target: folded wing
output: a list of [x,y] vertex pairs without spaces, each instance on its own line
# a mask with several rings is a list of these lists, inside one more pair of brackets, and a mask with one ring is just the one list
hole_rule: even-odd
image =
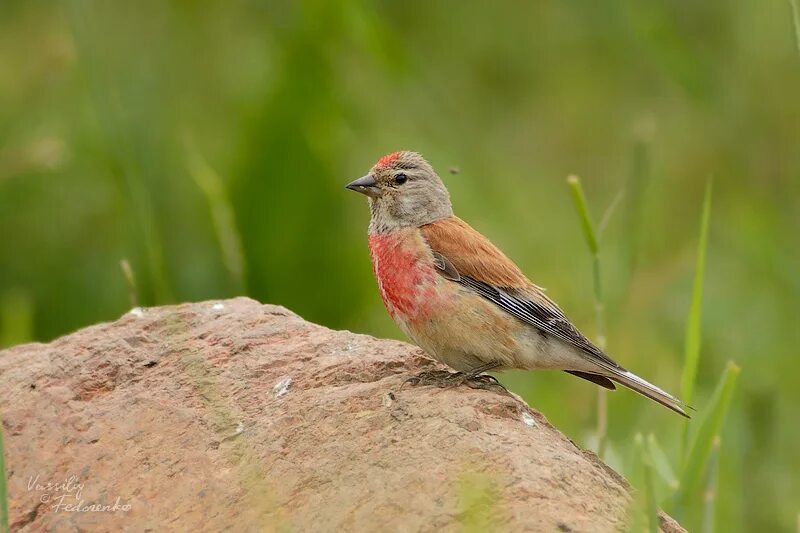
[[563,341],[573,345],[588,355],[613,368],[622,368],[590,341],[574,326],[555,303],[545,295],[543,290],[532,283],[513,262],[485,237],[457,217],[453,216],[421,227],[426,240],[433,251],[435,264],[442,275],[467,287],[499,306],[512,315]]
[[550,335],[579,349],[584,356],[598,366],[598,374],[568,370],[572,374],[609,389],[614,389],[613,380],[687,417],[681,401],[626,370],[585,337],[571,322],[554,302],[544,294],[543,290],[528,280],[516,265],[485,237],[457,217],[453,216],[421,227],[422,233],[433,252],[435,265],[442,276],[470,289],[498,306],[508,313]]

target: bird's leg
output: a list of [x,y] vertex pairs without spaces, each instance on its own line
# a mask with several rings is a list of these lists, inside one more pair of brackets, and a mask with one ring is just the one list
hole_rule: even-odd
[[494,362],[482,365],[473,369],[468,372],[457,372],[453,373],[442,370],[435,370],[423,372],[406,380],[405,383],[409,383],[415,386],[420,385],[435,385],[442,388],[456,386],[463,384],[475,389],[496,389],[498,386],[503,392],[507,390],[492,376],[482,374],[483,372],[499,367],[500,363]]
[[494,369],[500,366],[500,362],[491,362],[493,363],[488,363],[475,368],[465,374],[469,380],[477,377],[484,372]]

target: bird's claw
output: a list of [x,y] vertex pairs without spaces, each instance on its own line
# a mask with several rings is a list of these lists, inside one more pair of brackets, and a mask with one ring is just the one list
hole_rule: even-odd
[[489,390],[502,393],[508,393],[508,390],[493,376],[486,374],[479,374],[481,375],[472,376],[465,380],[464,383],[471,388],[478,389]]
[[464,381],[469,387],[479,389],[483,388],[500,387],[505,391],[506,390],[498,380],[494,376],[486,374],[479,374],[481,375],[470,376]]

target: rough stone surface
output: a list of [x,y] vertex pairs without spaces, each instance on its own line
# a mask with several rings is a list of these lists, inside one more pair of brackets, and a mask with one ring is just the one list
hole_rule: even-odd
[[[581,450],[516,396],[483,390],[400,386],[409,375],[434,366],[418,349],[403,343],[327,329],[307,322],[286,309],[241,299],[136,310],[111,323],[92,326],[47,344],[29,344],[0,352],[0,407],[5,435],[11,530],[96,531],[232,530],[239,531],[456,531],[467,525],[491,524],[497,531],[615,531],[623,527],[630,496],[626,482],[592,454]],[[663,516],[662,527],[669,532],[682,530]],[[86,507],[118,505],[90,513]]]

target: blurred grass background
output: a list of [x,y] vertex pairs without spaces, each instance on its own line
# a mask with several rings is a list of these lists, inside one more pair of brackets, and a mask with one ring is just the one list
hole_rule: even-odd
[[[690,302],[700,215],[706,181],[714,175],[714,196],[706,271],[701,351],[694,405],[705,405],[727,360],[734,359],[743,371],[721,439],[717,523],[718,531],[792,531],[800,513],[799,341],[800,253],[800,59],[789,2],[635,2],[631,0],[505,3],[321,1],[143,1],[135,2],[3,0],[0,19],[0,344],[50,339],[89,324],[118,317],[132,305],[120,260],[129,260],[142,306],[246,294],[265,302],[283,304],[318,324],[402,339],[383,309],[372,277],[366,245],[366,201],[342,188],[386,152],[407,148],[422,152],[446,179],[458,214],[498,243],[591,336],[595,335],[591,262],[564,178],[578,173],[596,220],[622,190],[622,199],[603,234],[602,259],[608,350],[623,364],[670,391],[679,391],[686,317]],[[594,426],[596,393],[591,385],[562,374],[510,373],[504,379],[578,442],[587,442]],[[633,434],[654,432],[671,455],[681,447],[684,427],[675,415],[624,391],[609,395],[609,462],[623,463],[636,452]]]

